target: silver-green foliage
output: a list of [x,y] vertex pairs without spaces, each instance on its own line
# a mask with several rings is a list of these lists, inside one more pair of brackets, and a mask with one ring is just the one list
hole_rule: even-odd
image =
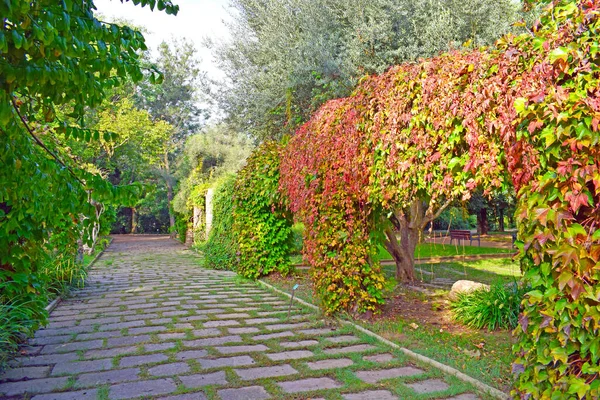
[[518,4],[510,0],[277,0],[267,2],[259,0],[233,0],[234,19],[230,26],[232,40],[225,43],[212,43],[214,53],[227,77],[216,97],[231,122],[239,126],[250,127],[251,133],[260,138],[275,137],[291,131],[319,105],[331,98],[347,95],[364,74],[380,73],[392,65],[422,57],[427,57],[471,41],[471,46],[487,45],[511,29],[511,24],[521,17]]

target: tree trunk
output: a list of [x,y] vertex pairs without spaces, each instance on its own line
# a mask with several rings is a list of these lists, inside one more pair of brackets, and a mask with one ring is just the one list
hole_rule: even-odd
[[171,204],[174,196],[173,192],[174,192],[170,174],[170,168],[169,163],[168,152],[165,152],[164,156],[165,174],[165,179],[167,190],[168,207],[169,219],[169,229],[170,235],[173,239],[175,236],[175,216],[172,209]]
[[482,235],[487,235],[489,231],[489,225],[487,217],[487,209],[483,208],[477,213],[478,232]]
[[441,214],[441,212],[452,203],[448,200],[436,210],[431,207],[426,207],[423,201],[419,199],[413,202],[408,210],[395,210],[391,218],[392,226],[396,228],[400,234],[400,241],[396,238],[395,230],[391,227],[386,230],[385,233],[387,239],[384,243],[386,248],[393,258],[396,264],[396,279],[400,282],[412,282],[415,280],[414,261],[414,256],[416,247],[419,242],[421,232],[427,224],[431,222]]
[[130,233],[133,234],[137,233],[138,217],[136,209],[133,206],[131,209],[131,229]]
[[505,209],[501,208],[498,210],[499,216],[499,222],[498,227],[500,232],[504,232],[505,231],[504,216],[504,210]]

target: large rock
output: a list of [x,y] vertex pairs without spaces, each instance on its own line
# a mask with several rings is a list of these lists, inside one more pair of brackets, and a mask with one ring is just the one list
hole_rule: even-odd
[[456,300],[459,293],[469,293],[482,288],[489,290],[489,285],[478,282],[467,280],[459,280],[454,283],[448,296],[452,300]]

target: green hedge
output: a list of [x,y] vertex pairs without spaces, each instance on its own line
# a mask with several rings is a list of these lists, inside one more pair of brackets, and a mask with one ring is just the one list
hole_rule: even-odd
[[294,240],[291,216],[279,193],[279,145],[274,142],[265,142],[250,156],[245,167],[239,172],[234,191],[235,204],[233,229],[238,240],[240,257],[237,269],[239,274],[245,277],[255,279],[275,271],[286,275],[293,269],[289,256],[294,246]]
[[235,175],[228,175],[216,184],[213,200],[213,223],[207,241],[201,248],[205,257],[205,266],[209,268],[235,270],[237,262],[237,242],[233,228],[233,196],[235,181]]

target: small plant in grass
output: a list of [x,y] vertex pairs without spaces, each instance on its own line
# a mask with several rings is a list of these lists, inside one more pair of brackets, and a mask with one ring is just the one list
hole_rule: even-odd
[[469,293],[459,293],[456,300],[451,303],[450,309],[452,310],[454,319],[459,322],[467,326],[477,329],[482,329],[487,328],[488,330],[505,329],[513,329],[517,326],[520,309],[521,300],[528,289],[515,284],[506,285],[501,282],[494,282],[489,289],[485,288],[479,289]]

